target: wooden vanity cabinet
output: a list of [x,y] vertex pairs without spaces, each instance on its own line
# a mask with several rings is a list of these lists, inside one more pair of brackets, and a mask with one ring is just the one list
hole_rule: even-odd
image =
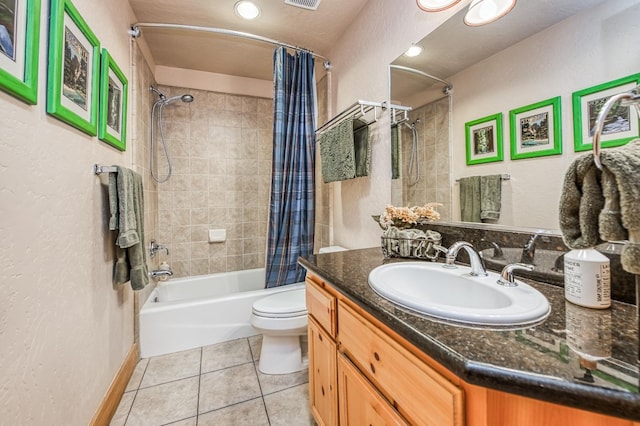
[[309,319],[308,323],[309,365],[309,400],[311,413],[319,426],[338,426],[337,373],[337,346],[335,341],[336,325],[336,297],[324,289],[324,283],[319,278],[307,273],[306,300]]

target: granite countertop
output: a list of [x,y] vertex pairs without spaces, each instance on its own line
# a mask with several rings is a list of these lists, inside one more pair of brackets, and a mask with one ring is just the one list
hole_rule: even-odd
[[513,330],[497,330],[465,327],[411,313],[379,296],[369,287],[367,279],[370,271],[379,265],[403,259],[384,259],[380,247],[316,255],[299,259],[300,264],[329,282],[333,287],[468,383],[515,394],[628,419],[640,420],[640,401],[638,361],[638,320],[635,306],[615,301],[610,309],[602,310],[585,309],[565,301],[563,288],[530,280],[522,280],[536,288],[547,297],[551,305],[551,315],[542,323],[528,328]]

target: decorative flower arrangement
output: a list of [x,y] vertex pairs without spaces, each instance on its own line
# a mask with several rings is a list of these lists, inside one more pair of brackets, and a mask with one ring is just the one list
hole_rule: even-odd
[[401,229],[411,228],[418,224],[435,221],[440,219],[440,215],[435,209],[443,204],[437,202],[428,203],[423,206],[403,207],[395,207],[389,204],[380,216],[372,216],[378,222],[381,228],[385,230],[392,226]]

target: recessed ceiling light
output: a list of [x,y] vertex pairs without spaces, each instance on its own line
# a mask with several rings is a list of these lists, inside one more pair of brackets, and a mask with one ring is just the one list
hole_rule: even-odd
[[471,26],[481,26],[496,21],[510,12],[514,7],[516,3],[516,0],[473,0],[470,5],[467,13],[464,19],[464,24]]
[[419,46],[414,44],[415,45],[413,45],[405,51],[404,55],[409,57],[413,57],[417,56],[421,53],[423,49]]
[[254,3],[250,1],[243,0],[235,3],[234,7],[236,14],[245,19],[250,20],[254,19],[260,15],[260,9]]
[[430,12],[435,12],[444,10],[449,8],[458,3],[461,0],[417,0],[417,3],[420,9]]

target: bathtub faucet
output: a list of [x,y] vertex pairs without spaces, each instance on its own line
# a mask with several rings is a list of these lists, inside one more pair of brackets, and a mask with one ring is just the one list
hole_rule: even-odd
[[168,269],[162,269],[158,270],[154,270],[150,272],[150,276],[155,279],[158,279],[164,277],[169,277],[173,275],[173,274],[172,270]]

